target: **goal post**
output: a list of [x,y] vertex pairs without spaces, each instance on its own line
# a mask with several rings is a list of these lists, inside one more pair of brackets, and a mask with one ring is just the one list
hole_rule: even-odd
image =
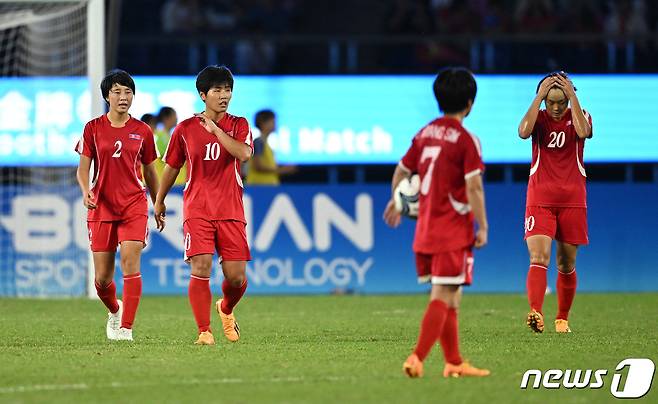
[[[72,116],[88,119],[105,113],[105,104],[99,89],[99,84],[106,72],[105,14],[106,0],[0,0],[0,81],[4,81],[4,87],[0,87],[0,105],[5,111],[1,112],[0,135],[18,144],[20,139],[52,136],[53,130],[47,123],[54,113],[43,106],[43,95],[54,96],[45,89],[25,89],[21,78],[38,78],[39,83],[74,77],[86,79],[89,96],[83,97],[86,101],[71,110]],[[76,185],[76,167],[73,161],[64,164],[52,165],[28,156],[18,163],[12,158],[0,159],[0,256],[0,296],[42,296],[63,295],[96,297],[91,251],[80,249],[81,239],[78,217],[81,210],[73,203],[80,195]],[[69,289],[65,285],[57,289],[45,281],[40,282],[36,273],[44,268],[72,268],[72,262],[78,264],[75,269],[84,272],[85,282]],[[55,252],[51,241],[60,230],[54,223],[53,212],[61,206],[52,201],[64,201],[68,204],[65,212],[70,228],[66,238],[78,240],[77,247],[63,248]],[[41,240],[21,227],[31,226],[44,235]],[[22,209],[24,201],[37,215],[28,217],[26,208]],[[13,111],[18,112],[23,120],[11,121]],[[34,274],[29,274],[28,268],[32,263]]]

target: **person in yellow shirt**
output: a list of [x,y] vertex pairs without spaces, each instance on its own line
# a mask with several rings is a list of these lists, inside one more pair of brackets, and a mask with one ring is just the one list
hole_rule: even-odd
[[[165,164],[162,160],[167,148],[173,130],[177,124],[177,113],[173,108],[165,106],[160,109],[157,118],[159,125],[159,129],[154,132],[156,148],[158,149],[159,157],[156,163],[156,169],[160,178]],[[186,176],[186,164],[181,169],[175,181],[174,185],[183,185],[187,181]]]
[[274,112],[270,110],[261,110],[255,114],[255,124],[260,132],[260,137],[254,140],[254,156],[249,160],[246,179],[246,183],[250,185],[280,185],[280,176],[288,175],[297,172],[297,167],[292,165],[280,166],[277,164],[274,152],[268,143],[268,137],[276,128],[276,116]]

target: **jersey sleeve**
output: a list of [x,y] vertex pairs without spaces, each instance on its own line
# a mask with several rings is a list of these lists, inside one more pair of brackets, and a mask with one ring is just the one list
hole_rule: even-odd
[[166,150],[164,155],[162,159],[165,163],[174,168],[179,169],[184,165],[186,157],[183,136],[184,129],[179,125],[175,129],[170,139]]
[[87,123],[84,128],[83,133],[81,137],[78,141],[76,145],[75,150],[78,154],[91,158],[96,154],[95,145],[93,138],[93,132],[90,123]]
[[463,150],[463,174],[465,179],[468,179],[472,177],[484,173],[484,164],[481,155],[481,146],[478,138],[470,134],[466,133],[460,137],[462,150]]
[[144,136],[144,141],[142,147],[143,147],[141,161],[143,165],[148,165],[158,158],[159,154],[155,144],[155,139],[153,134],[149,128]]
[[420,147],[418,138],[417,134],[413,139],[411,145],[405,154],[399,162],[399,166],[403,169],[408,172],[417,172],[420,153]]
[[254,143],[253,138],[248,121],[244,118],[241,118],[237,121],[234,135],[236,140],[243,142],[251,148],[252,154],[254,153]]

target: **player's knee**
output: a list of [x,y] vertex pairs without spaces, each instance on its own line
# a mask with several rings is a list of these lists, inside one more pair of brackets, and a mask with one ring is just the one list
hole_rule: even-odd
[[110,276],[106,275],[101,275],[97,274],[94,279],[96,284],[103,288],[108,287],[113,280],[114,279]]
[[121,269],[124,274],[132,274],[138,272],[139,268],[139,256],[135,257],[129,256],[125,257],[121,257]]
[[199,258],[193,257],[191,264],[191,269],[192,275],[204,277],[210,276],[212,269],[212,258],[207,259],[205,258]]
[[565,273],[569,273],[570,272],[574,269],[575,265],[575,260],[567,258],[563,258],[558,260],[557,264],[557,268],[559,272]]
[[530,262],[531,264],[535,264],[542,265],[548,267],[550,261],[550,257],[549,253],[548,253],[541,251],[530,252]]
[[227,276],[226,279],[232,287],[236,288],[241,287],[244,283],[246,279],[246,275],[241,273],[239,274],[232,274]]

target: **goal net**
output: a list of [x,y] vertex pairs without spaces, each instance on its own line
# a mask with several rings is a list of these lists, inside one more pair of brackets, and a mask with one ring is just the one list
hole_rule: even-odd
[[[99,111],[98,97],[89,90],[89,84],[95,89],[104,70],[103,21],[102,16],[103,0],[52,1],[0,1],[0,296],[85,296],[89,288],[89,255],[84,214],[76,179],[77,158],[73,151],[75,138],[80,136],[83,122]],[[100,56],[91,54],[100,48]]]

